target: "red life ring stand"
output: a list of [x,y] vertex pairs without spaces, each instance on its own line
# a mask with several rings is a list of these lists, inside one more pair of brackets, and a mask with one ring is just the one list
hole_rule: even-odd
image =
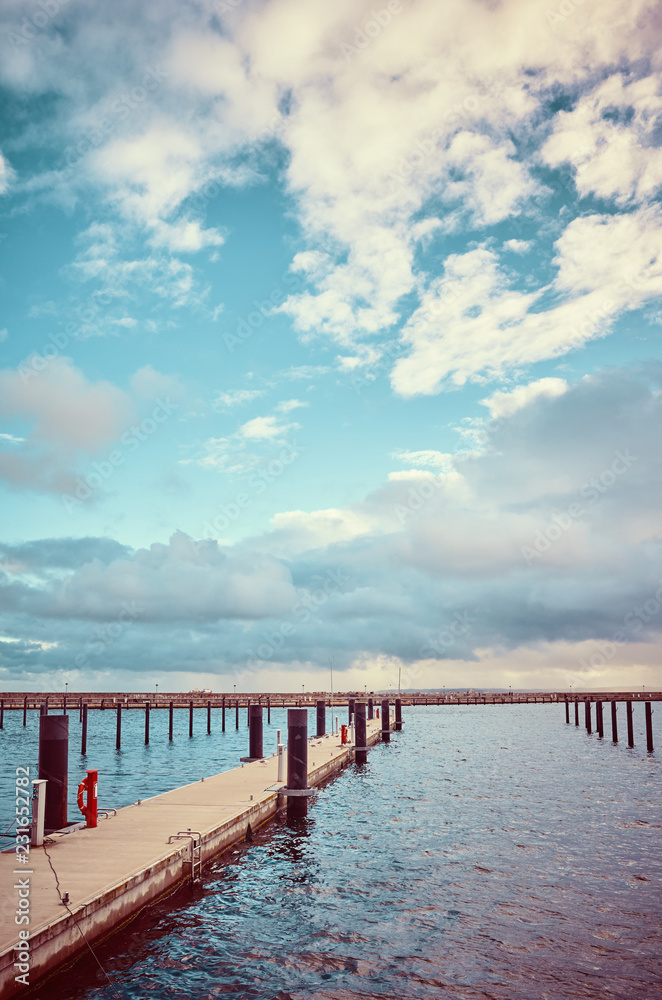
[[88,786],[87,783],[87,777],[80,782],[78,787],[77,798],[77,804],[80,811],[84,817],[87,811],[87,807],[84,803],[84,793]]

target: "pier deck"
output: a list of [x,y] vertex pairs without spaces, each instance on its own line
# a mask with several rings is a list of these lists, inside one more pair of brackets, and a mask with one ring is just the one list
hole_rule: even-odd
[[[189,875],[191,851],[189,840],[177,840],[168,846],[168,836],[189,829],[200,832],[202,861],[245,837],[249,822],[253,830],[283,807],[285,798],[272,788],[277,782],[277,760],[275,755],[121,808],[115,816],[100,820],[98,828],[49,835],[46,846],[59,880],[60,891],[69,893],[68,909],[63,904],[44,848],[31,847],[28,864],[20,864],[14,851],[0,852],[0,996],[9,998],[26,989],[14,979],[20,972],[14,966],[19,927],[13,920],[19,904],[18,879],[29,880],[29,924],[20,925],[29,930],[30,986],[86,947],[81,931],[90,942],[110,932],[148,903]],[[351,748],[341,745],[339,733],[308,740],[309,784],[314,787],[351,760]],[[367,722],[367,742],[372,745],[380,739],[381,721],[377,719]]]

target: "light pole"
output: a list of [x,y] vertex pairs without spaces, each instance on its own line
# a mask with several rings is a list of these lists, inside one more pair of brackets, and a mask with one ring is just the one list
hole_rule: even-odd
[[68,682],[65,681],[65,698],[68,693]]
[[158,683],[156,683],[155,686],[155,697],[158,698]]
[[233,685],[234,693],[235,695],[236,693],[236,684]]

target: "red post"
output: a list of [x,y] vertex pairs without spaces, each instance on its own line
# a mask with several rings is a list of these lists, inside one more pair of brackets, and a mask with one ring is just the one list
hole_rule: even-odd
[[97,828],[97,823],[98,797],[97,791],[98,783],[98,769],[88,769],[86,782],[87,800],[87,806],[85,816],[87,828]]
[[341,724],[341,745],[345,745],[348,741],[348,728],[345,724]]

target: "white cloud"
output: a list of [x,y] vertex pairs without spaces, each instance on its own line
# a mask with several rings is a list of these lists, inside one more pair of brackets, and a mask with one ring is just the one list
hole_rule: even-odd
[[662,185],[662,154],[660,131],[662,119],[662,99],[658,74],[628,81],[625,76],[617,73],[607,78],[589,93],[580,98],[574,110],[557,114],[553,132],[542,149],[543,160],[554,167],[568,162],[574,169],[577,189],[582,196],[594,194],[602,198],[611,199],[620,205],[652,198]]
[[8,161],[0,151],[0,195],[5,194],[9,189],[11,183],[15,177],[15,173]]
[[397,459],[403,463],[417,467],[425,467],[435,469],[441,472],[446,472],[451,471],[453,462],[453,456],[449,454],[433,450],[425,450],[415,451],[399,449],[392,453],[391,457]]
[[[572,220],[555,243],[557,274],[550,287],[524,292],[513,287],[495,252],[484,245],[467,253],[446,257],[443,276],[432,280],[402,331],[403,344],[410,345],[409,354],[396,362],[390,377],[395,391],[404,396],[438,393],[443,387],[463,385],[468,379],[502,376],[508,369],[561,355],[609,332],[616,318],[624,311],[635,309],[662,292],[662,210],[651,206],[626,215],[590,215]],[[535,311],[544,292],[554,291],[554,305]]]
[[564,394],[568,388],[567,382],[559,378],[542,378],[542,379],[520,386],[508,392],[498,391],[480,402],[489,409],[492,418],[497,419],[509,416],[542,396],[549,398]]
[[307,401],[301,401],[297,399],[290,399],[278,403],[276,407],[277,412],[288,413],[296,409],[306,407],[310,405]]
[[7,328],[3,328],[1,329],[0,330],[0,343],[6,340],[8,336],[8,332]]
[[212,405],[215,410],[227,409],[250,402],[264,395],[264,390],[237,389],[233,390],[220,392],[214,400]]
[[251,419],[241,426],[240,433],[244,439],[257,441],[264,440],[276,440],[281,439],[291,430],[300,429],[300,424],[292,422],[292,423],[281,422],[277,416],[271,415],[270,416],[258,417]]
[[158,371],[148,364],[135,372],[131,378],[130,382],[132,390],[139,399],[151,401],[159,397],[167,397],[177,400],[182,398],[184,390],[178,377],[165,374]]
[[527,253],[531,249],[533,245],[532,241],[526,241],[518,239],[511,239],[503,242],[502,249],[519,254]]

